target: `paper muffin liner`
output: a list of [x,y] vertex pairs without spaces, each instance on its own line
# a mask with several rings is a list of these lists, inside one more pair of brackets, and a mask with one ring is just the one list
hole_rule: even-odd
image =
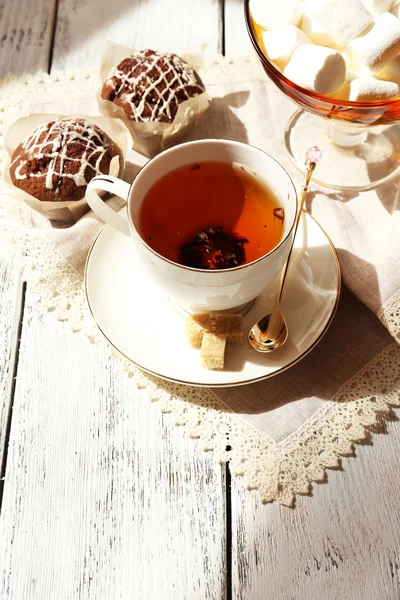
[[[179,104],[176,115],[171,123],[151,122],[137,122],[129,119],[123,109],[112,102],[101,97],[101,89],[108,78],[111,70],[123,60],[134,53],[135,49],[130,48],[104,40],[102,44],[100,75],[101,79],[101,88],[98,93],[98,106],[100,113],[106,116],[123,121],[131,134],[134,149],[149,157],[153,157],[161,151],[178,143],[194,128],[211,102],[210,96],[205,92],[187,100]],[[188,64],[192,56],[188,57],[181,56]],[[191,66],[195,68],[192,62]]]
[[10,127],[5,136],[4,145],[8,158],[5,165],[4,176],[4,191],[9,195],[15,197],[16,201],[23,201],[34,210],[49,219],[69,223],[73,223],[80,219],[89,209],[85,199],[64,201],[41,201],[13,184],[10,174],[10,166],[12,155],[18,146],[35,128],[52,121],[67,118],[76,118],[84,119],[90,123],[98,126],[113,140],[119,154],[111,159],[109,174],[117,177],[123,174],[125,158],[131,146],[131,138],[129,132],[122,122],[103,116],[96,117],[77,114],[63,114],[39,113],[29,115],[18,120]]

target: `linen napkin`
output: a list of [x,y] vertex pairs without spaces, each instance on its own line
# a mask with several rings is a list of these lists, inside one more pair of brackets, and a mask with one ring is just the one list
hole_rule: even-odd
[[[395,344],[393,337],[400,341],[399,313],[400,299],[400,240],[398,234],[400,223],[398,178],[367,192],[349,194],[329,192],[312,184],[307,203],[308,209],[331,237],[337,249],[345,285],[337,314],[327,334],[311,353],[291,369],[266,381],[244,387],[219,389],[215,392],[224,403],[266,440],[272,441],[281,448],[281,461],[286,460],[293,441],[300,446],[304,435],[312,436],[318,422],[326,428],[326,440],[337,439],[337,423],[326,417],[340,403],[335,419],[346,405],[371,396],[373,403],[378,396],[399,397],[400,347]],[[236,75],[233,68],[232,80],[207,82],[207,73],[202,74],[213,103],[188,139],[223,138],[237,140],[254,145],[268,152],[282,164],[293,178],[298,189],[301,185],[301,176],[287,157],[283,137],[285,126],[295,107],[269,80]],[[70,227],[51,222],[32,212],[33,224],[39,235],[43,235],[55,245],[73,267],[82,275],[88,250],[102,224],[91,211]],[[57,103],[59,112],[97,114],[95,99],[83,98],[77,102],[73,100]],[[124,179],[130,182],[147,159],[131,150]],[[357,429],[356,403],[347,422],[343,417],[342,427]],[[45,112],[46,106],[32,106],[33,111]],[[112,199],[113,206],[122,206],[121,200]],[[353,437],[363,438],[359,427]],[[48,112],[54,112],[54,106],[48,106]],[[274,465],[278,472],[283,467]],[[366,421],[359,415],[361,424]]]
[[[338,252],[344,283],[361,301],[377,315],[385,317],[387,326],[395,339],[400,337],[400,318],[390,319],[390,313],[400,305],[400,270],[398,266],[400,257],[400,178],[398,177],[367,192],[334,192],[312,184],[307,201],[307,208],[330,236]],[[283,165],[294,180],[298,189],[301,185],[301,175],[289,160],[283,138],[283,133],[294,106],[270,81],[251,80],[247,81],[207,85],[209,92],[213,99],[212,104],[195,130],[187,140],[207,138],[223,138],[241,141],[258,147],[269,153]],[[98,219],[91,213],[82,218],[75,226],[60,231],[60,224],[40,219],[33,213],[35,225],[44,228],[74,266],[82,269],[87,250],[98,226]],[[75,101],[68,100],[57,104],[61,110],[84,111],[94,115],[98,113],[94,98],[81,98]],[[124,178],[131,182],[147,158],[132,149],[129,154]],[[45,110],[50,113],[55,107],[55,103],[32,106],[36,112]],[[118,207],[124,204],[115,200]]]

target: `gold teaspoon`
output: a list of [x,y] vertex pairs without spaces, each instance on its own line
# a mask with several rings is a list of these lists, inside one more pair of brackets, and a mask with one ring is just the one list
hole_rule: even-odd
[[283,269],[274,305],[270,313],[260,319],[250,330],[248,336],[248,340],[250,344],[256,351],[266,353],[275,351],[285,343],[288,337],[288,328],[284,317],[280,309],[280,305],[294,243],[308,188],[309,183],[316,166],[322,155],[321,151],[316,145],[307,150],[305,161],[305,171],[302,189],[300,193],[298,209],[295,222],[292,243],[287,260]]

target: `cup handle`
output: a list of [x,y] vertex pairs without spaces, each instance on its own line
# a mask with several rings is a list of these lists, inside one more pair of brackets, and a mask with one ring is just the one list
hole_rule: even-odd
[[118,213],[108,206],[98,194],[97,191],[106,191],[118,196],[126,202],[128,201],[129,192],[131,185],[116,177],[105,175],[101,175],[93,178],[87,186],[85,198],[91,209],[106,223],[114,227],[123,233],[130,236],[128,222]]

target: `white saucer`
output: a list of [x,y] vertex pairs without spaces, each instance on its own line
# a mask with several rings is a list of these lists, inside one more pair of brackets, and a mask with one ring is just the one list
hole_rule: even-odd
[[156,376],[180,383],[197,386],[220,387],[246,384],[274,376],[298,362],[317,344],[329,327],[337,308],[340,292],[340,270],[334,246],[311,215],[305,214],[299,226],[281,307],[289,327],[289,339],[283,347],[271,354],[259,354],[251,348],[247,341],[247,332],[258,319],[269,311],[273,302],[274,286],[265,291],[256,301],[244,317],[244,342],[242,347],[227,347],[225,367],[222,371],[205,370],[200,365],[200,351],[188,346],[185,338],[183,317],[174,309],[172,303],[148,278],[141,270],[130,238],[108,225],[102,229],[92,246],[87,259],[85,274],[86,293],[90,310],[101,332],[114,347],[140,368]]

